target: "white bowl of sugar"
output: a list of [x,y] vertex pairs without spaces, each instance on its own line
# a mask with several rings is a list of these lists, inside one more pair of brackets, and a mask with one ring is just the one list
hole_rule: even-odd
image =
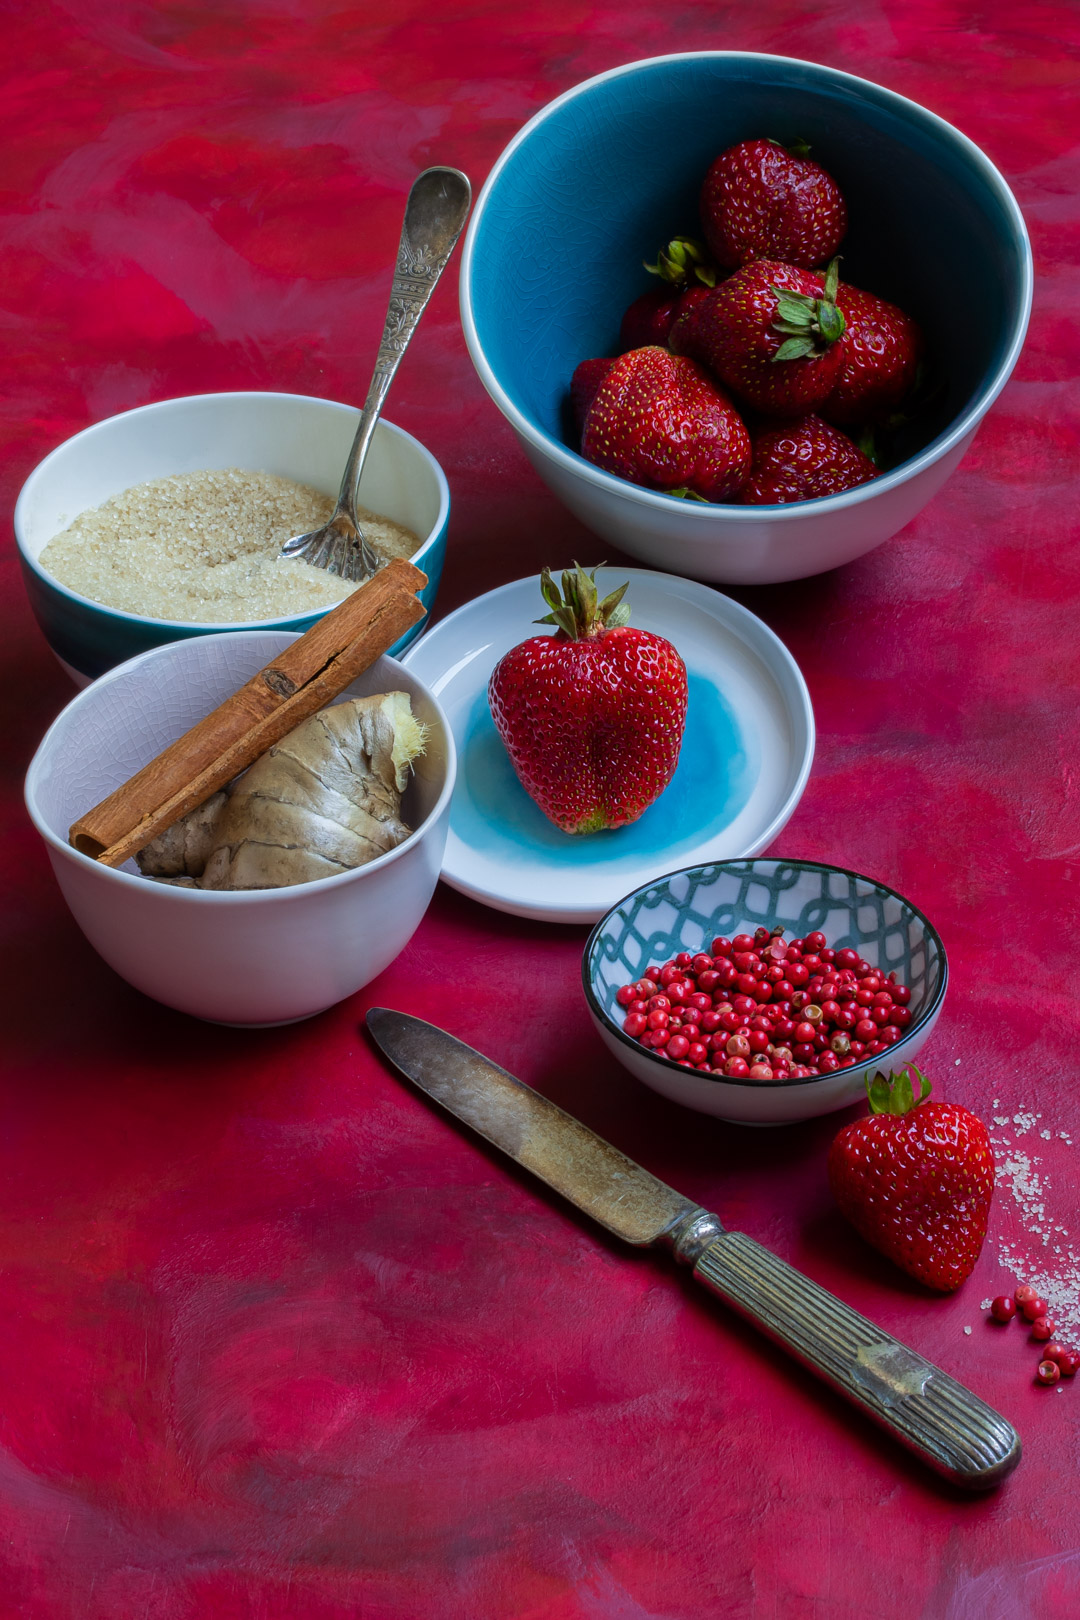
[[[360,413],[350,406],[313,397],[267,392],[192,395],[141,407],[97,423],[56,447],[29,476],[16,505],[14,524],[23,575],[33,611],[56,656],[80,686],[147,648],[210,633],[242,629],[304,631],[345,594],[344,582],[301,563],[275,563],[281,541],[324,520],[333,503]],[[360,484],[358,504],[391,524],[372,536],[387,554],[408,555],[429,577],[421,598],[429,612],[438,587],[447,543],[449,491],[442,469],[426,447],[402,429],[380,420]],[[400,653],[422,631],[423,622],[390,651]]]

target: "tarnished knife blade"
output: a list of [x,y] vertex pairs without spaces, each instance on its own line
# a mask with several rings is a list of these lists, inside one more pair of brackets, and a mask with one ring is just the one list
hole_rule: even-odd
[[596,1220],[604,1229],[638,1247],[659,1243],[692,1269],[696,1280],[751,1321],[757,1334],[773,1339],[943,1476],[967,1489],[986,1490],[1004,1479],[1021,1458],[1021,1441],[1010,1423],[965,1387],[745,1234],[726,1230],[716,1216],[671,1189],[561,1109],[462,1042],[423,1020],[388,1009],[371,1009],[366,1016],[371,1035],[396,1068],[452,1114]]
[[491,1143],[583,1210],[611,1233],[636,1246],[648,1246],[699,1208],[556,1106],[461,1041],[419,1018],[377,1007],[367,1014],[368,1029],[386,1056],[412,1082]]

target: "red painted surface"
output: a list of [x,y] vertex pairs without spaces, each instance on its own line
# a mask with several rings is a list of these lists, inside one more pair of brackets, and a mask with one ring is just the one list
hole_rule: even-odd
[[[584,932],[506,919],[441,890],[410,948],[367,994],[295,1028],[251,1034],[205,1027],[140,998],[103,967],[71,922],[20,803],[21,774],[39,736],[71,691],[27,613],[8,537],[3,554],[4,1071],[0,1089],[0,1611],[37,1620],[285,1620],[847,1620],[1037,1620],[1080,1613],[1080,1533],[1075,1486],[1080,1388],[1034,1389],[1035,1356],[1021,1329],[988,1327],[979,1302],[1003,1288],[1006,1244],[1040,1277],[1064,1262],[1003,1190],[977,1272],[957,1297],[932,1299],[863,1247],[832,1211],[823,1170],[833,1122],[754,1134],[683,1113],[632,1083],[591,1034],[576,982]],[[1012,180],[1033,234],[1038,272],[1034,325],[1017,373],[952,482],[909,529],[877,553],[827,578],[742,595],[786,639],[808,676],[820,727],[808,793],[777,848],[880,875],[924,906],[946,937],[954,978],[927,1064],[942,1091],[985,1114],[1041,1113],[1019,1145],[1038,1157],[1046,1225],[1072,1226],[1080,1183],[1075,1085],[1078,826],[1076,453],[1077,11],[1070,4],[950,0],[729,4],[554,0],[541,10],[493,3],[101,0],[5,6],[0,242],[0,479],[7,508],[36,460],[70,432],[121,408],[185,392],[262,386],[359,399],[380,328],[404,190],[426,162],[457,163],[479,181],[519,123],[557,92],[606,66],[672,49],[725,45],[801,55],[860,73],[922,101],[974,137]],[[370,1001],[422,1012],[485,1048],[674,1183],[801,1266],[977,1389],[1018,1424],[1027,1453],[1018,1473],[995,1497],[969,1501],[929,1477],[659,1260],[624,1251],[446,1123],[385,1071],[358,1029]],[[458,328],[451,274],[395,384],[391,416],[430,444],[449,472],[455,506],[442,612],[489,585],[596,550],[540,485],[474,377]]]

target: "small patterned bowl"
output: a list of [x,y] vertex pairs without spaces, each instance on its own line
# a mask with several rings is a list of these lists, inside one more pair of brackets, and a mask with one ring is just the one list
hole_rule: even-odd
[[619,987],[640,977],[647,964],[664,961],[679,951],[707,950],[712,938],[781,924],[790,938],[820,929],[834,948],[850,947],[910,988],[912,1021],[903,1039],[888,1049],[886,1069],[897,1070],[914,1058],[930,1035],[942,1008],[949,971],[942,939],[919,909],[887,886],[843,868],[780,858],[758,858],[692,867],[668,874],[630,893],[602,918],[589,937],[583,957],[583,984],[592,1019],[605,1044],[634,1075],[656,1091],[688,1107],[734,1123],[764,1125],[794,1122],[845,1108],[865,1095],[866,1078],[881,1066],[884,1053],[869,1062],[826,1075],[785,1081],[752,1081],[706,1075],[663,1059],[625,1034],[616,995]]

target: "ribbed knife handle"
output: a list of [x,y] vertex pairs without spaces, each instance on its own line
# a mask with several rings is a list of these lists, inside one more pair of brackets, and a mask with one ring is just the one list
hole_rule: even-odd
[[947,1479],[971,1490],[992,1488],[1013,1470],[1021,1456],[1021,1442],[1012,1424],[960,1384],[744,1234],[727,1232],[714,1240],[695,1261],[694,1276],[851,1401]]

